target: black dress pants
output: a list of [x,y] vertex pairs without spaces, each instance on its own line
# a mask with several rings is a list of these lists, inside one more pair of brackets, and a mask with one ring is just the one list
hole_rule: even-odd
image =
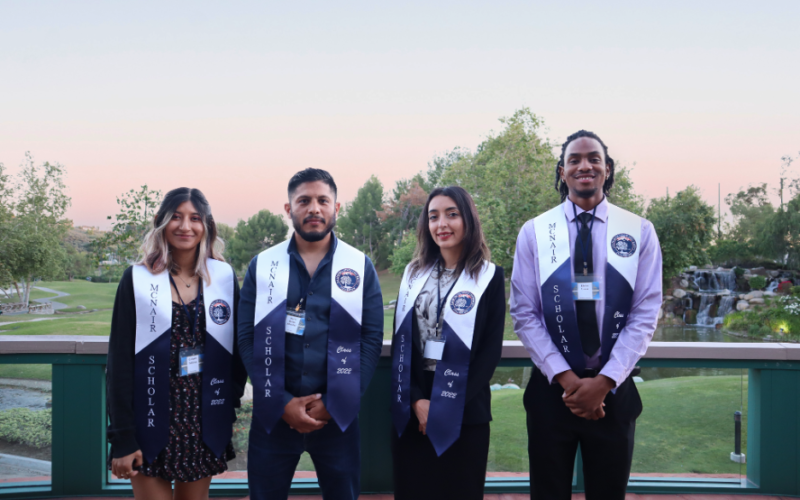
[[410,421],[400,439],[392,427],[392,437],[394,492],[396,500],[482,500],[484,496],[484,488],[490,438],[490,424],[462,425],[460,436],[441,456],[437,456],[434,448],[428,437],[418,431],[419,423],[412,409]]
[[635,422],[642,410],[641,400],[635,385],[630,377],[621,384],[615,394],[609,393],[605,399],[605,417],[594,422],[574,415],[562,401],[563,389],[558,383],[549,384],[546,377],[539,370],[535,370],[525,391],[524,401],[527,417],[528,441],[532,500],[571,500],[573,469],[579,443],[582,455],[586,500],[624,500],[633,454]]

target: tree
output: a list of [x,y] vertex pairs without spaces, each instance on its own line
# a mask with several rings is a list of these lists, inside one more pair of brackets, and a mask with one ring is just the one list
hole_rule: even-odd
[[234,238],[235,234],[235,228],[224,223],[218,222],[216,223],[217,229],[217,234],[218,238],[222,240],[225,246],[223,254],[224,258],[230,263],[229,246],[230,241]]
[[9,177],[6,173],[4,164],[0,163],[0,289],[6,290],[11,284],[13,280],[11,271],[15,257],[11,252],[11,227],[13,214],[11,205],[12,201],[13,190],[9,183]]
[[420,215],[427,199],[428,193],[420,186],[420,180],[416,178],[410,184],[405,180],[398,181],[393,193],[394,198],[387,202],[377,214],[386,230],[387,235],[393,247],[400,244],[408,232],[415,233]]
[[237,224],[234,237],[228,243],[226,254],[235,270],[243,270],[256,255],[268,248],[285,240],[289,228],[280,215],[273,214],[268,210],[261,210],[246,221],[240,220]]
[[87,252],[79,249],[68,243],[62,242],[64,253],[64,258],[62,266],[64,271],[64,277],[70,281],[75,277],[86,277],[93,273],[93,256]]
[[[116,198],[119,209],[111,230],[93,244],[95,258],[105,270],[115,267],[125,267],[135,262],[144,237],[148,230],[152,227],[154,218],[161,203],[162,197],[161,191],[149,189],[148,185],[143,185],[138,192],[132,189]],[[111,220],[112,216],[106,218]]]
[[644,212],[644,198],[640,195],[635,194],[633,187],[633,182],[630,176],[632,169],[618,164],[615,165],[614,180],[614,184],[608,195],[608,201],[624,209],[641,216]]
[[708,260],[707,251],[714,236],[716,219],[714,215],[714,208],[702,200],[696,187],[690,186],[673,197],[668,196],[651,200],[645,216],[654,226],[662,249],[664,286],[668,286],[671,279],[690,265],[705,264]]
[[14,190],[14,198],[9,198],[12,216],[5,226],[4,232],[5,242],[3,251],[8,257],[9,273],[14,280],[24,284],[23,292],[18,290],[19,301],[28,305],[31,286],[34,278],[53,278],[63,272],[64,251],[60,243],[69,223],[62,219],[71,202],[70,198],[64,193],[65,187],[63,180],[65,170],[63,166],[46,162],[37,168],[31,155],[28,151]]
[[378,269],[386,268],[389,262],[388,258],[391,251],[391,243],[386,237],[386,230],[378,213],[382,211],[383,205],[383,185],[373,174],[359,190],[354,200],[347,204],[337,222],[337,235],[344,241],[367,254]]
[[411,261],[413,258],[417,243],[416,232],[409,232],[403,239],[400,245],[395,248],[394,251],[390,257],[391,263],[389,270],[395,274],[402,275],[406,267]]
[[492,260],[505,268],[506,275],[511,275],[516,238],[521,227],[528,220],[558,204],[560,200],[558,192],[553,188],[556,159],[552,152],[552,145],[541,137],[542,120],[526,107],[517,111],[509,118],[499,119],[505,128],[498,134],[491,134],[478,147],[475,153],[458,149],[457,159],[445,169],[440,181],[441,185],[458,185],[466,189],[475,200],[486,240],[492,252]]

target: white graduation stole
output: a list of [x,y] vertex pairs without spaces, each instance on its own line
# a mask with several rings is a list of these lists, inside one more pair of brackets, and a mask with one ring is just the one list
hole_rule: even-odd
[[[552,339],[573,370],[581,374],[585,368],[585,361],[581,346],[572,292],[573,270],[570,253],[569,222],[562,204],[535,218],[534,222],[537,244],[539,272],[543,312],[547,329]],[[607,225],[607,260],[606,264],[604,318],[602,327],[601,364],[606,362],[620,332],[625,326],[630,310],[638,269],[642,218],[609,203]],[[595,267],[604,263],[595,261]]]
[[[136,314],[134,408],[137,425],[136,429],[137,441],[148,461],[152,461],[167,444],[169,425],[169,410],[170,344],[172,320],[172,299],[169,273],[165,271],[154,276],[144,265],[134,265],[132,271]],[[202,377],[203,413],[203,439],[217,457],[221,457],[232,433],[232,385],[231,372],[234,332],[233,312],[234,302],[234,273],[229,264],[209,258],[206,263],[211,283],[203,285],[203,300],[208,312],[198,311],[206,315],[206,331]]]
[[[328,411],[342,430],[346,429],[357,414],[360,403],[360,345],[363,304],[363,284],[366,255],[337,238],[331,265],[331,314],[329,323],[327,369],[328,387]],[[254,355],[251,373],[254,383],[254,410],[264,428],[270,432],[283,412],[283,396],[285,389],[285,325],[290,269],[289,240],[263,251],[256,259],[256,292]]]

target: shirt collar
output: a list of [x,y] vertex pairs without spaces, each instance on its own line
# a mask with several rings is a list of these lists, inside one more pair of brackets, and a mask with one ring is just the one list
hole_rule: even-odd
[[[573,203],[571,200],[567,199],[563,204],[565,214],[569,222],[574,222],[576,213],[578,215],[587,211],[576,205],[573,211]],[[602,222],[606,223],[608,214],[608,202],[605,196],[602,201],[596,207],[595,217]],[[591,213],[593,209],[587,212]]]

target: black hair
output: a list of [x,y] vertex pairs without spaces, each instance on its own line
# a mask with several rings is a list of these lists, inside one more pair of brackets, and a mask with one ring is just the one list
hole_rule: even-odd
[[335,200],[337,196],[337,187],[330,173],[322,169],[306,168],[307,169],[297,172],[290,180],[288,186],[288,194],[290,203],[293,194],[299,185],[309,182],[321,181],[329,185],[332,190],[334,195]]
[[603,191],[604,195],[608,196],[610,190],[613,186],[614,181],[615,163],[613,159],[608,155],[608,148],[604,143],[595,133],[584,130],[581,130],[569,136],[562,146],[560,158],[555,167],[555,188],[560,194],[562,202],[565,201],[569,193],[568,187],[559,174],[559,168],[563,168],[565,159],[564,157],[566,149],[571,142],[577,139],[585,137],[593,139],[599,142],[603,149],[606,165],[609,169],[609,174],[603,185]]

